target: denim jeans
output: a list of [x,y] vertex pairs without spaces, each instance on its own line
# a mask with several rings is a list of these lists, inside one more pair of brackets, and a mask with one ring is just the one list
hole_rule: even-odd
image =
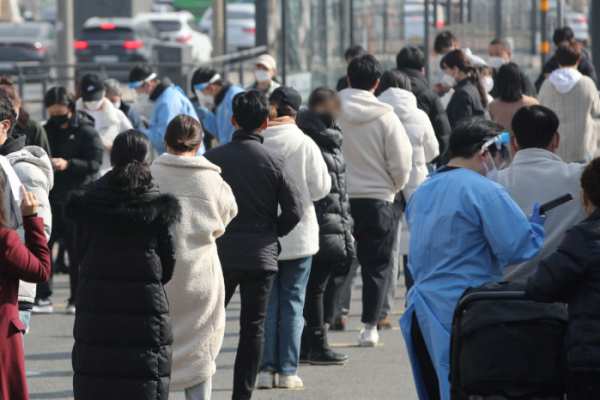
[[279,270],[274,277],[265,324],[265,344],[261,364],[259,371],[269,370],[277,372],[282,375],[295,375],[298,369],[301,339],[304,323],[303,312],[306,290],[311,268],[312,257],[301,259],[278,261]]
[[189,388],[185,388],[185,400],[211,400],[212,382],[212,377],[210,377],[205,381],[199,384]]
[[22,331],[22,337],[26,333],[29,327],[31,314],[31,310],[19,310],[19,318],[24,326],[26,331]]

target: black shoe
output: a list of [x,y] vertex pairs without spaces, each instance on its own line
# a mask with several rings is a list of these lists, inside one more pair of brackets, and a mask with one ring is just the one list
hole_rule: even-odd
[[349,357],[345,355],[337,353],[331,350],[319,351],[314,350],[310,349],[308,356],[308,362],[312,365],[344,365],[348,361]]

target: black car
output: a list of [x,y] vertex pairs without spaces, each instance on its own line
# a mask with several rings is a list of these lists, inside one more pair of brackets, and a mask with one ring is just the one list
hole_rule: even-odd
[[13,63],[18,62],[32,62],[33,66],[29,66],[23,69],[25,73],[31,73],[41,69],[35,66],[35,64],[54,62],[56,59],[56,35],[55,30],[52,24],[44,22],[25,22],[21,23],[0,23],[0,74],[15,74],[19,72]]
[[[132,66],[119,66],[118,63],[137,63],[153,61],[153,49],[155,45],[160,43],[159,34],[155,27],[148,21],[137,22],[130,18],[94,18],[89,19],[85,22],[77,40],[74,44],[76,58],[78,63],[94,63],[99,65],[103,64],[108,75],[115,78],[126,79]],[[81,72],[100,69],[81,65],[78,69],[79,75]]]

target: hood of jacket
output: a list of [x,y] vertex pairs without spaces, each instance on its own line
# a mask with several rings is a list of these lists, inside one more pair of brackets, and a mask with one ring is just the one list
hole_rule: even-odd
[[178,200],[170,194],[161,194],[156,186],[141,195],[130,195],[117,192],[110,189],[109,180],[114,171],[110,171],[104,176],[88,185],[84,189],[71,192],[67,198],[64,209],[66,218],[76,223],[88,226],[110,229],[143,229],[159,225],[170,225],[181,220],[182,210]]
[[16,134],[14,133],[9,136],[5,142],[0,148],[0,155],[6,156],[11,153],[21,150],[25,147],[26,140],[26,136],[21,134]]
[[382,102],[391,105],[394,109],[395,112],[402,121],[406,119],[417,110],[417,100],[415,96],[412,92],[398,88],[389,88],[377,98]]
[[295,123],[287,123],[279,125],[270,126],[265,130],[263,132],[264,142],[270,149],[275,150],[284,156],[284,158],[288,158],[298,150],[302,144],[305,135]]
[[54,172],[52,168],[52,164],[50,159],[46,152],[41,148],[37,146],[27,146],[6,155],[6,157],[11,165],[23,162],[31,164],[37,167],[43,174],[48,181],[50,190],[53,186],[54,182]]
[[371,93],[364,90],[348,88],[343,90],[339,94],[341,102],[341,115],[354,124],[363,124],[374,120],[388,113],[393,112],[393,108],[389,105],[381,102]]
[[554,86],[559,93],[564,94],[570,92],[573,88],[581,79],[582,75],[577,69],[573,68],[560,68],[553,71],[548,79]]
[[162,165],[172,167],[186,168],[211,170],[221,174],[221,169],[216,165],[212,163],[202,156],[191,157],[187,156],[181,156],[173,155],[168,153],[164,153],[154,160],[153,165]]
[[296,120],[297,126],[318,145],[324,147],[334,149],[341,148],[343,136],[341,131],[335,123],[333,127],[327,127],[317,114],[307,109],[301,109]]
[[[97,127],[97,130],[102,130],[112,126],[120,126],[120,121],[117,113],[117,109],[106,97],[103,98],[102,115],[103,117],[101,122],[102,126]],[[79,98],[76,102],[76,109],[80,110],[85,113],[86,109],[84,108],[83,99]]]
[[411,81],[412,92],[417,94],[429,89],[427,81],[424,74],[422,74],[419,70],[412,68],[399,68],[400,71],[405,73],[409,77],[410,83]]

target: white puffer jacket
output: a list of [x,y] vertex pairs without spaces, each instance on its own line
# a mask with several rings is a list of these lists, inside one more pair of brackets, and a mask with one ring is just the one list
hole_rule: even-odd
[[[48,197],[54,182],[54,175],[50,159],[46,153],[42,148],[35,146],[26,146],[20,150],[7,154],[6,157],[10,163],[21,182],[28,192],[34,193],[37,197],[39,202],[38,217],[43,218],[44,224],[44,230],[48,241],[50,237],[52,224],[52,216],[51,209]],[[15,230],[19,235],[23,243],[24,237],[23,221],[19,204],[7,187],[5,194],[5,201],[7,217],[7,221],[9,228]],[[19,302],[34,303],[36,292],[36,284],[21,281],[19,288],[18,298]]]
[[[439,144],[432,125],[427,114],[417,107],[417,100],[413,93],[403,89],[395,88],[389,88],[378,97],[380,101],[393,106],[394,111],[401,121],[412,145],[412,169],[410,175],[409,181],[402,191],[407,202],[417,188],[426,178],[428,174],[428,164],[439,155]],[[410,235],[406,221],[404,219],[401,235],[400,254],[407,254],[410,239]]]
[[263,133],[265,146],[283,155],[289,168],[293,172],[295,181],[301,194],[304,208],[304,215],[296,227],[286,236],[280,239],[282,250],[278,260],[295,260],[315,255],[319,249],[319,227],[313,202],[322,199],[331,191],[331,178],[320,150],[313,140],[304,134],[297,126],[292,119],[289,123],[270,125]]

